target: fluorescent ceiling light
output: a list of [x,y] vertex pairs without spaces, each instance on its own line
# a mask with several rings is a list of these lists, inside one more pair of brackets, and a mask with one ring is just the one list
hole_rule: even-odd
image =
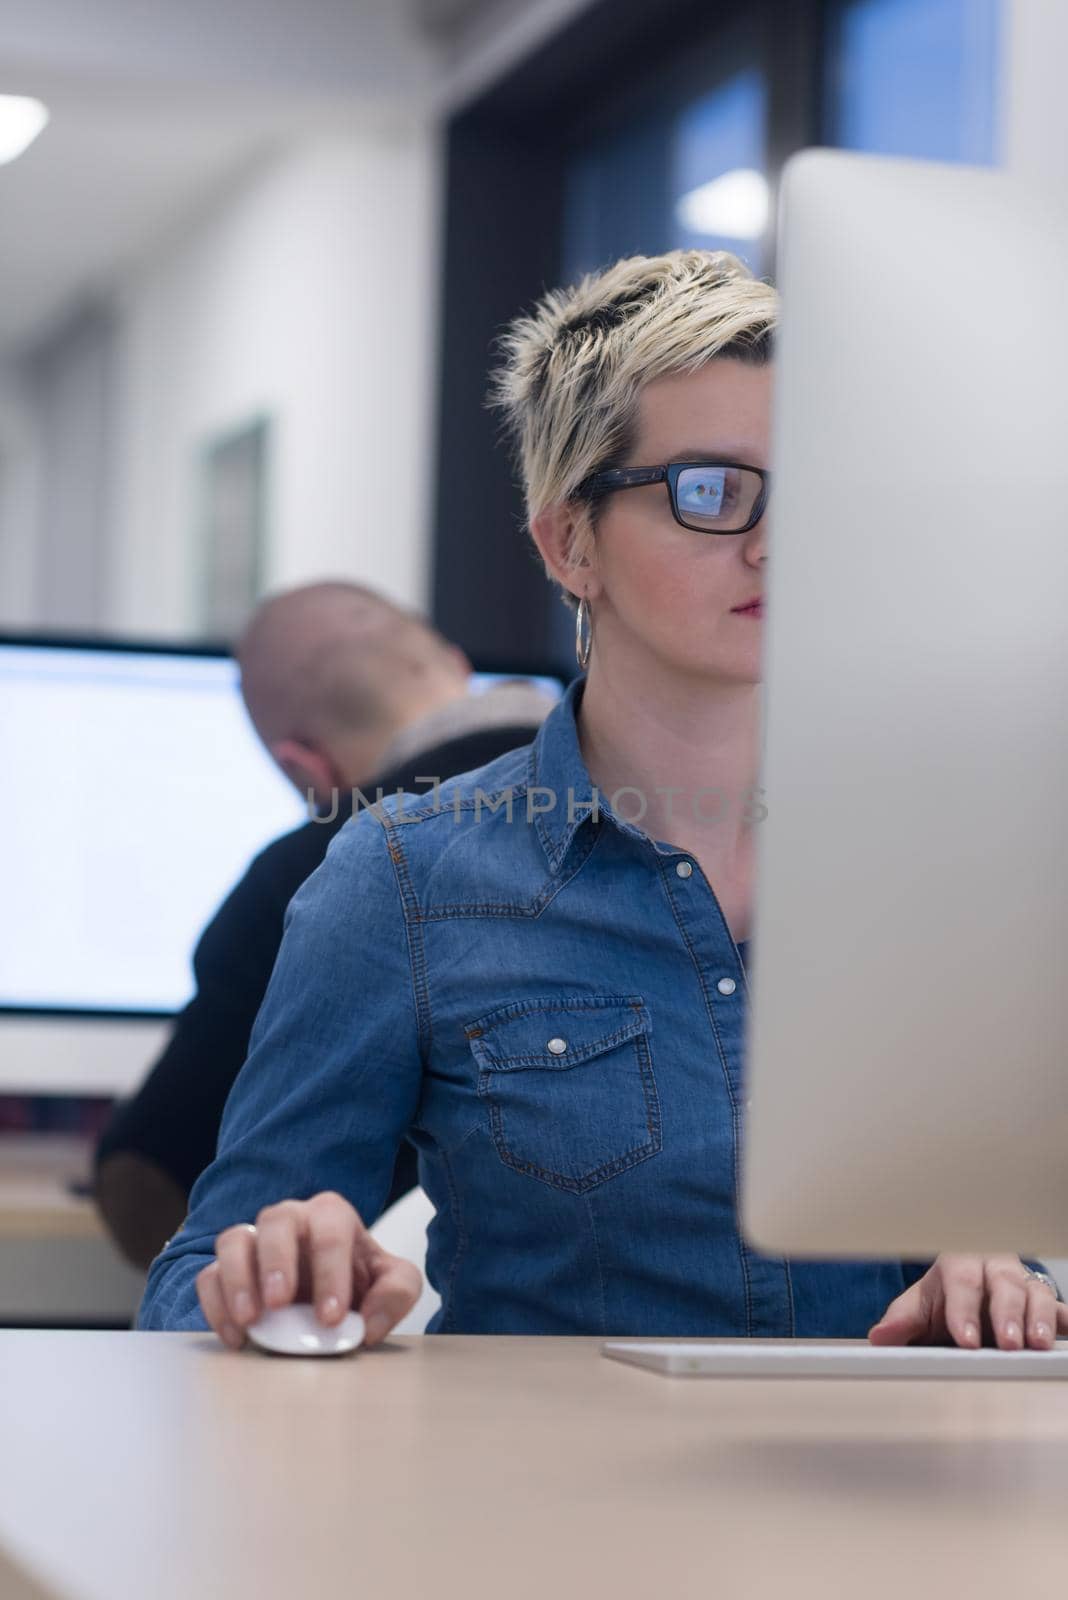
[[0,94],[0,164],[6,164],[14,160],[24,152],[43,129],[49,120],[49,112],[43,103],[36,99],[28,97]]
[[755,239],[760,237],[766,228],[770,204],[769,187],[763,175],[755,169],[734,169],[680,197],[676,204],[676,218],[688,231],[735,239]]

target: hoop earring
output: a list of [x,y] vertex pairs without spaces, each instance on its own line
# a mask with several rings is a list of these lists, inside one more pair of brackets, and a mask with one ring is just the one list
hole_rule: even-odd
[[[575,652],[580,669],[585,670],[588,665],[592,643],[592,619],[587,599],[584,595],[580,600],[576,613]],[[585,638],[583,634],[583,620],[586,624]]]

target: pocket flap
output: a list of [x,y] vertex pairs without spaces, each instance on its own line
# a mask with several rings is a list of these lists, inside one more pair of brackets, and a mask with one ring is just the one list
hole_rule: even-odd
[[569,1068],[614,1049],[629,1040],[651,1032],[649,1015],[641,996],[555,997],[546,1000],[518,1002],[499,1008],[465,1027],[465,1033],[477,1061],[486,1070],[505,1071],[532,1068]]

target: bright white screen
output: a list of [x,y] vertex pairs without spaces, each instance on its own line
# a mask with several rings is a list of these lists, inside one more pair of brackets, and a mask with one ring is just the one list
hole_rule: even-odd
[[0,933],[0,1006],[117,1011],[176,1011],[192,993],[191,953],[204,925],[262,846],[306,820],[306,805],[271,762],[252,730],[240,698],[236,664],[227,658],[0,644],[0,743],[6,774],[0,789],[0,880],[5,898]]

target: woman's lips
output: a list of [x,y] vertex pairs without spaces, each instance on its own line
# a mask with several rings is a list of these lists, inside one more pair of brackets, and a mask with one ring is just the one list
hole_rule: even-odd
[[744,616],[762,618],[764,613],[763,608],[763,603],[736,609],[731,613],[737,615]]

